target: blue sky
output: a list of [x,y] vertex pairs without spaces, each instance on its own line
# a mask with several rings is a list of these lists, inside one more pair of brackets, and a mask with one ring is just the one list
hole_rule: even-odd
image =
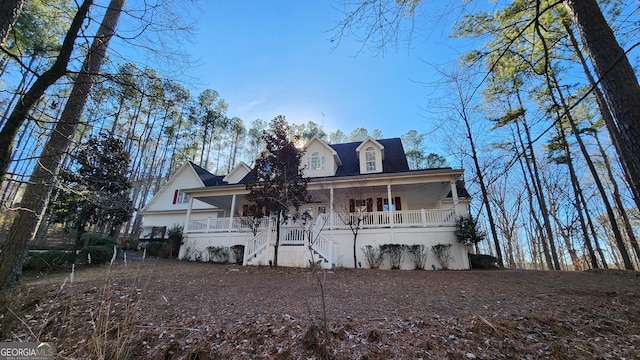
[[[425,23],[417,23],[419,33],[410,44],[388,49],[383,55],[365,48],[351,37],[342,40],[338,45],[330,40],[335,34],[334,27],[343,16],[339,10],[342,1],[256,1],[216,1],[206,0],[201,2],[199,16],[196,20],[197,36],[189,50],[200,65],[191,69],[191,73],[198,81],[195,93],[207,88],[216,89],[229,105],[228,115],[241,117],[247,125],[256,118],[268,120],[282,113],[290,123],[303,123],[310,120],[322,124],[327,132],[339,129],[347,133],[358,127],[382,130],[383,137],[399,137],[412,128],[422,132],[431,129],[433,120],[425,107],[434,90],[424,84],[438,80],[433,65],[444,65],[454,59],[459,50],[454,48],[454,40],[446,39],[452,24],[449,20],[432,15],[418,18]],[[445,1],[434,1],[433,14],[446,12]]]

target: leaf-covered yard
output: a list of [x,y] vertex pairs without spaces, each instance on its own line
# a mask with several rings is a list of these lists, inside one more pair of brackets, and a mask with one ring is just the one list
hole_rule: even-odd
[[[54,341],[59,358],[186,359],[243,359],[264,358],[287,359],[316,358],[353,359],[443,359],[554,358],[558,359],[637,358],[640,353],[639,273],[619,271],[561,272],[511,271],[426,271],[342,269],[318,273],[319,279],[310,269],[250,267],[169,261],[116,264],[110,269],[106,266],[77,270],[71,284],[68,272],[25,277],[22,287],[4,295],[3,326],[3,341]],[[318,280],[324,281],[327,331],[323,331],[322,298]]]

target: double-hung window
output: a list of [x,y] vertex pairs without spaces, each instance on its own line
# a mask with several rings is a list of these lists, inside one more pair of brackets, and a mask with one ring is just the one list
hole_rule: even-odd
[[365,162],[366,166],[365,168],[367,172],[371,172],[376,171],[376,158],[375,149],[372,147],[367,147],[365,151]]

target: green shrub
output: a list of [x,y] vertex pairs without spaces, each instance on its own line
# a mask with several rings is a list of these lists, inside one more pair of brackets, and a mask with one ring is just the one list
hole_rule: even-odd
[[166,242],[164,241],[152,241],[147,244],[146,249],[146,255],[149,256],[164,258],[168,258],[168,247]]
[[89,245],[92,246],[101,246],[113,248],[115,246],[117,246],[117,242],[111,238],[99,237],[98,238],[94,238]]
[[37,253],[30,253],[27,258],[23,266],[23,271],[33,271],[44,272],[52,270],[64,269],[71,263],[71,255],[65,252],[56,250]]
[[497,258],[491,255],[483,254],[469,254],[469,257],[472,269],[498,269],[499,267]]
[[88,246],[80,250],[79,260],[84,263],[89,263],[88,259],[88,255],[92,256],[91,257],[91,265],[97,265],[102,264],[110,262],[114,251],[113,247],[99,246]]
[[134,250],[138,248],[139,244],[139,240],[137,239],[128,239],[124,240],[121,246],[121,249],[124,250]]
[[169,256],[177,256],[179,252],[180,246],[183,241],[183,227],[177,224],[175,224],[168,230]]
[[456,220],[454,234],[458,242],[467,245],[471,245],[476,244],[480,242],[486,238],[486,235],[483,231],[479,230],[477,220],[472,217],[472,215],[468,215],[464,216],[461,216]]

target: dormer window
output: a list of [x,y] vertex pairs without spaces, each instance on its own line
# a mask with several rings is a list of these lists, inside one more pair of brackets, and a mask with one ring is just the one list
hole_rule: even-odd
[[370,146],[366,148],[365,153],[366,171],[369,172],[375,172],[376,170],[376,152],[374,148]]
[[324,169],[325,165],[325,160],[324,156],[320,156],[318,152],[313,152],[310,158],[310,162],[309,166],[310,170],[317,170]]
[[365,174],[382,173],[384,169],[383,164],[385,156],[384,150],[384,146],[377,141],[370,137],[358,145],[356,149],[359,164],[360,174]]

